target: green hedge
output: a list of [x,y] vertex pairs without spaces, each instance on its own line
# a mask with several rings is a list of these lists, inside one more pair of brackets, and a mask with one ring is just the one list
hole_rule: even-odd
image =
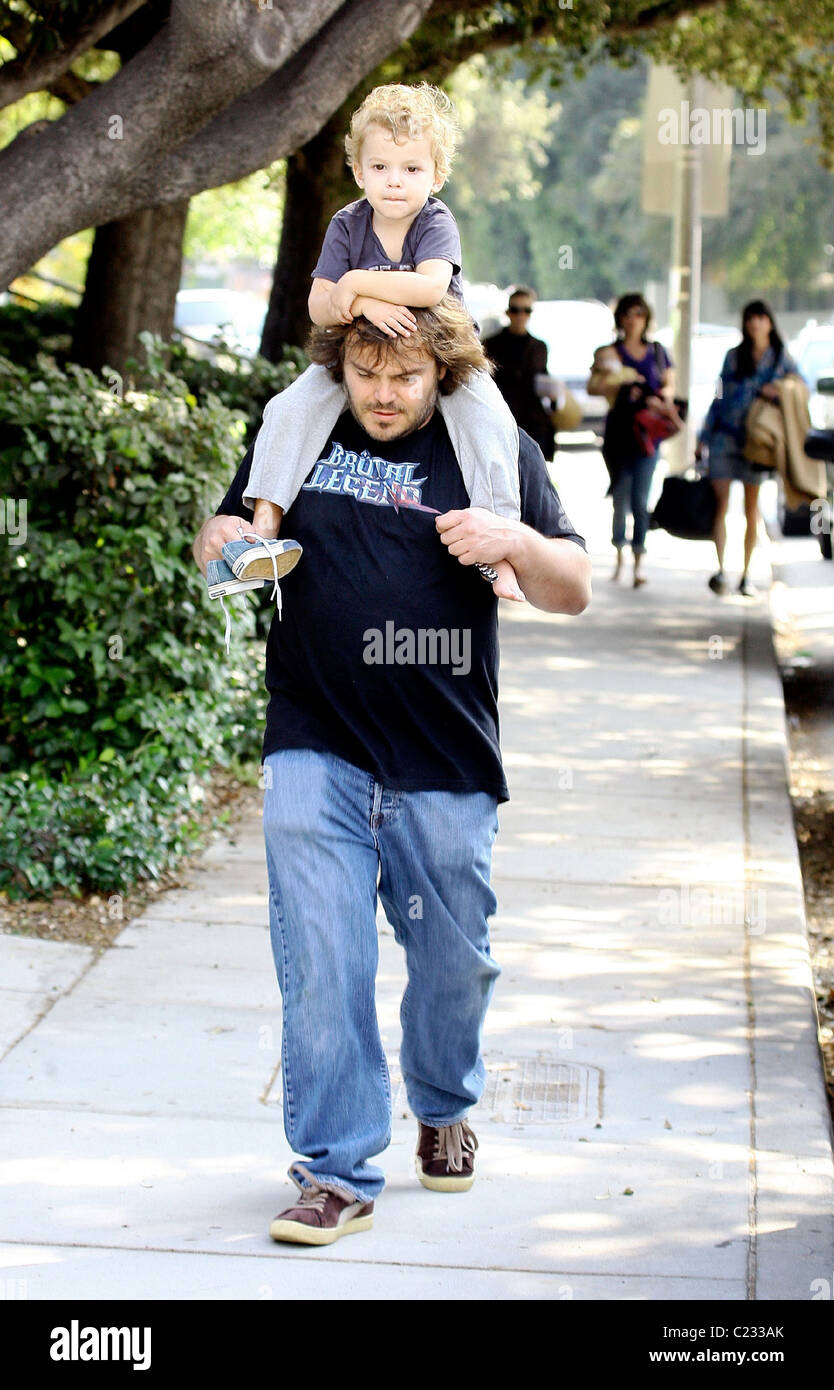
[[[193,782],[217,763],[258,758],[265,705],[261,651],[252,641],[256,612],[251,598],[236,598],[231,661],[225,657],[221,605],[210,602],[191,553],[193,537],[229,485],[251,434],[250,416],[223,403],[203,375],[199,397],[185,381],[162,368],[162,344],[147,341],[151,363],[148,390],[121,398],[103,388],[101,379],[71,363],[64,370],[42,353],[30,367],[0,357],[0,483],[5,535],[0,536],[0,616],[4,641],[0,691],[0,890],[12,896],[122,888],[171,864],[194,839]],[[25,541],[9,533],[20,525],[25,501]],[[244,388],[225,381],[227,400]]]
[[169,370],[186,382],[190,391],[201,404],[213,396],[229,408],[241,414],[246,423],[246,437],[251,442],[261,424],[263,409],[269,399],[292,382],[309,363],[300,349],[286,346],[281,362],[274,364],[259,356],[250,361],[220,351],[214,361],[192,356],[177,335],[167,348]]

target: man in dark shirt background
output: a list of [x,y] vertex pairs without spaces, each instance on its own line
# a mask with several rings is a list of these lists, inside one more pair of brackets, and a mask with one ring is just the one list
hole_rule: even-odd
[[518,424],[535,440],[547,460],[552,458],[555,441],[555,434],[549,413],[535,389],[535,376],[547,374],[547,343],[530,335],[529,329],[536,293],[527,287],[519,286],[510,294],[507,311],[510,325],[484,342],[484,350],[495,365],[495,381]]
[[[498,656],[497,599],[474,565],[509,559],[530,602],[548,612],[581,613],[590,598],[590,567],[582,539],[572,529],[533,442],[519,437],[520,522],[471,507],[437,402],[486,362],[464,308],[448,296],[433,310],[415,310],[417,332],[391,340],[364,319],[312,334],[310,355],[345,384],[349,405],[284,520],[303,546],[303,559],[283,581],[283,621],[273,620],[267,642],[266,683],[270,695],[263,746],[265,834],[272,947],[283,1000],[282,1070],[285,1130],[293,1150],[310,1158],[289,1168],[300,1195],[269,1227],[273,1239],[319,1245],[370,1226],[385,1174],[369,1161],[390,1143],[391,1095],[373,995],[378,957],[376,894],[406,955],[409,980],[403,1000],[401,1066],[410,1106],[418,1121],[417,1175],[424,1187],[453,1193],[472,1186],[477,1141],[465,1118],[483,1091],[482,1026],[498,969],[490,954],[488,920],[497,905],[489,880],[498,804],[508,798],[498,742],[497,691]],[[253,458],[250,447],[216,515],[204,524],[193,548],[201,570],[252,522],[242,502]]]

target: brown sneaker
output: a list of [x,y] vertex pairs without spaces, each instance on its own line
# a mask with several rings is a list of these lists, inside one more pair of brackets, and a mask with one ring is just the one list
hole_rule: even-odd
[[478,1147],[476,1136],[464,1120],[453,1125],[437,1129],[418,1121],[418,1143],[415,1162],[418,1177],[424,1187],[437,1191],[466,1191],[474,1184],[474,1154]]
[[[277,1215],[270,1225],[269,1233],[273,1240],[313,1245],[324,1245],[332,1243],[345,1234],[368,1229],[373,1225],[373,1201],[363,1204],[350,1194],[321,1187],[302,1164],[294,1164],[289,1170],[289,1175],[302,1194],[297,1202]],[[302,1174],[311,1186],[305,1186],[295,1177],[296,1172]]]

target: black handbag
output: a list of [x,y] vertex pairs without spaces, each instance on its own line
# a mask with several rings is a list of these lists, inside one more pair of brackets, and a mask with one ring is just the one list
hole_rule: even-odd
[[650,520],[650,528],[663,529],[678,538],[696,540],[711,540],[713,536],[717,503],[714,489],[708,478],[691,472],[686,474],[668,475],[664,480],[661,494]]

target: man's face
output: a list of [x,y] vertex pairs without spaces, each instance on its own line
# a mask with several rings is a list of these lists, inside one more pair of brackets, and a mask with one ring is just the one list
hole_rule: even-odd
[[373,439],[382,440],[401,437],[418,429],[429,420],[435,409],[439,381],[445,373],[445,367],[438,368],[435,359],[422,347],[399,347],[396,351],[381,344],[379,356],[376,347],[353,340],[346,347],[344,365],[344,382],[351,410],[356,420]]
[[533,309],[533,300],[528,296],[521,295],[512,297],[508,306],[509,328],[511,333],[518,334],[528,333],[530,320]]

